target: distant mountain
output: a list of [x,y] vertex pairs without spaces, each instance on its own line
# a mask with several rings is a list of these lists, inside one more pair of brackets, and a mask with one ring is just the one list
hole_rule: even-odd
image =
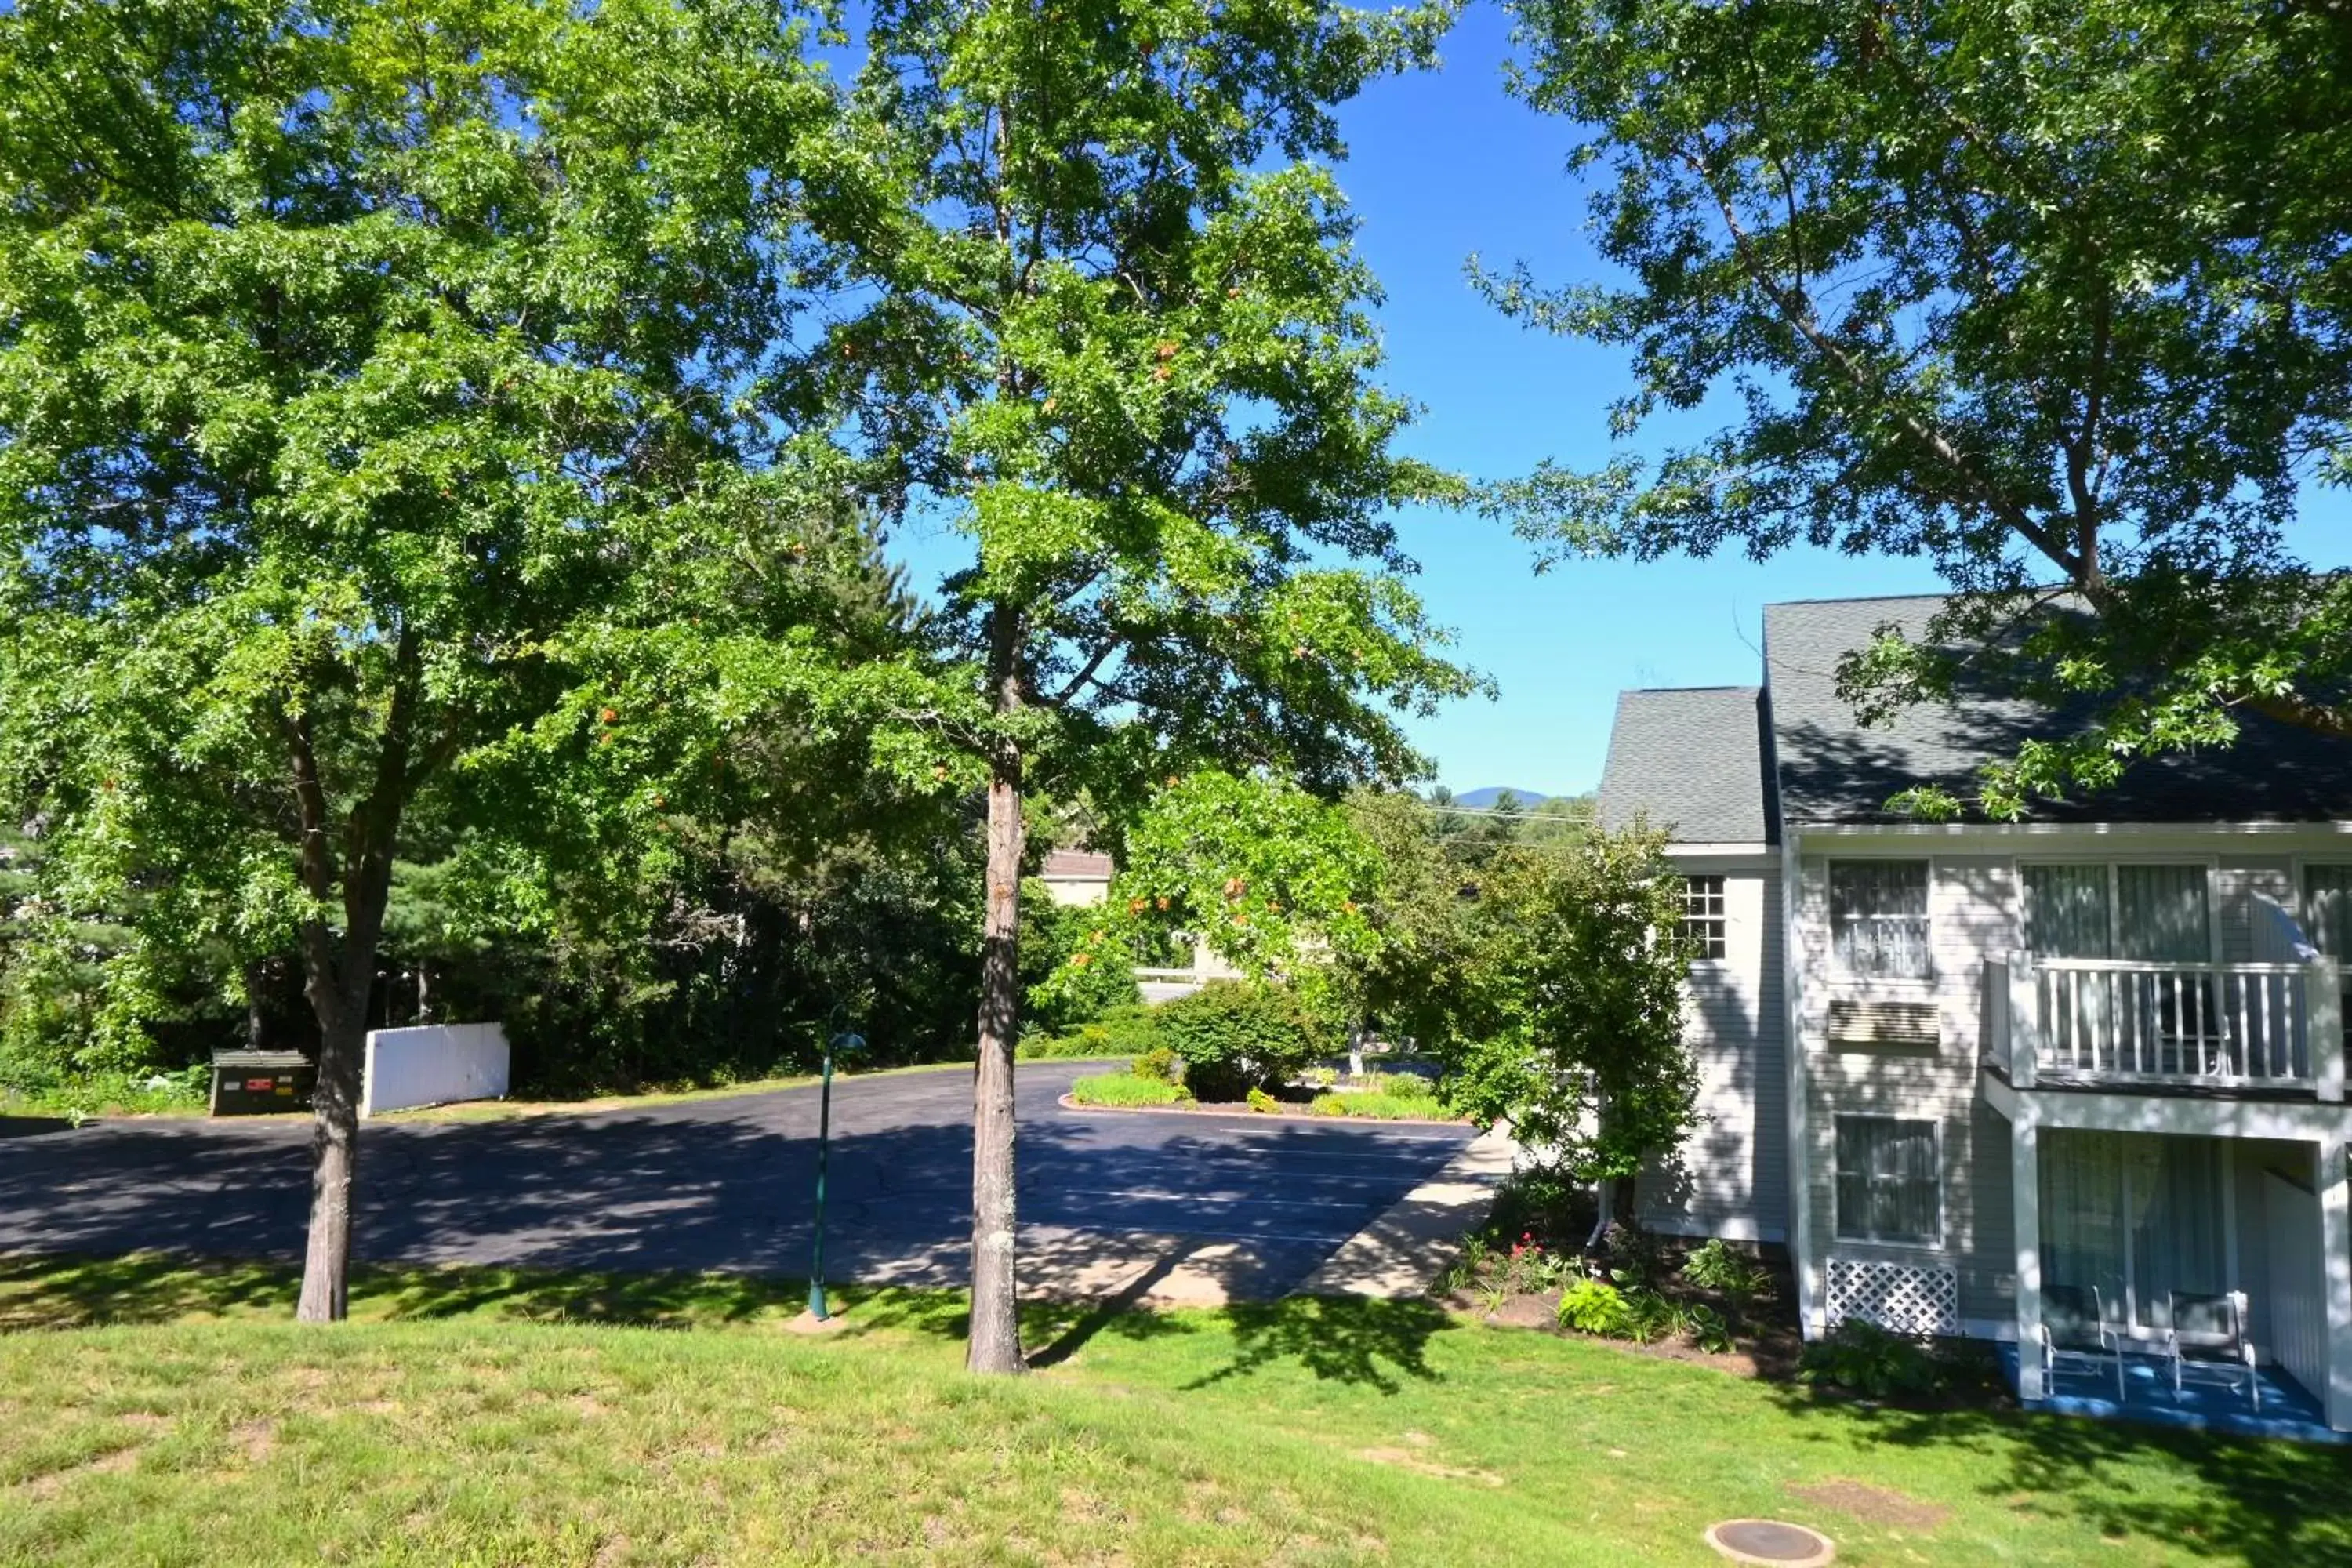
[[1453,804],[1467,807],[1485,808],[1493,806],[1503,794],[1507,793],[1515,796],[1518,805],[1529,808],[1549,797],[1540,792],[1500,786],[1486,786],[1455,794]]

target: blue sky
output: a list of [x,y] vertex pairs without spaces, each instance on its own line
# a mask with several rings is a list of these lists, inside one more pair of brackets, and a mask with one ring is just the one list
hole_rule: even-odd
[[[1474,251],[1494,267],[1526,258],[1548,283],[1594,276],[1601,266],[1583,237],[1583,200],[1562,169],[1574,128],[1528,110],[1502,89],[1507,22],[1497,6],[1475,5],[1447,43],[1443,71],[1381,82],[1342,112],[1351,156],[1339,176],[1363,223],[1359,245],[1386,289],[1387,384],[1426,406],[1405,445],[1418,456],[1479,478],[1522,474],[1548,455],[1583,467],[1609,455],[1606,405],[1631,384],[1620,353],[1517,328],[1471,291],[1463,265]],[[1502,527],[1470,516],[1422,511],[1404,520],[1406,544],[1424,566],[1421,585],[1436,620],[1457,630],[1459,656],[1496,679],[1498,699],[1462,702],[1415,726],[1416,738],[1456,790],[1497,784],[1561,794],[1598,784],[1616,694],[1623,687],[1755,682],[1761,605],[1781,599],[1936,590],[1937,578],[1924,564],[1801,552],[1759,565],[1738,556],[1701,561],[1571,563],[1535,577],[1530,549]]]
[[[1412,454],[1480,479],[1517,476],[1549,456],[1576,466],[1595,465],[1610,453],[1606,405],[1631,384],[1620,353],[1517,328],[1471,291],[1463,267],[1474,252],[1498,268],[1526,258],[1547,283],[1594,277],[1601,265],[1583,238],[1583,200],[1563,170],[1574,128],[1532,113],[1503,91],[1507,20],[1496,5],[1475,4],[1446,44],[1443,70],[1378,83],[1340,113],[1351,156],[1338,174],[1363,225],[1358,244],[1385,289],[1386,385],[1425,406],[1403,444]],[[1411,727],[1443,782],[1459,790],[1500,784],[1548,794],[1589,790],[1600,781],[1616,693],[1624,687],[1752,683],[1759,678],[1760,606],[1778,600],[1936,591],[1941,584],[1925,563],[1793,551],[1760,565],[1736,555],[1703,561],[1570,563],[1538,578],[1529,548],[1501,526],[1467,515],[1422,510],[1402,520],[1406,546],[1423,566],[1419,584],[1435,620],[1457,632],[1456,656],[1496,679],[1498,698],[1460,702]],[[930,587],[944,540],[908,540],[900,552]]]

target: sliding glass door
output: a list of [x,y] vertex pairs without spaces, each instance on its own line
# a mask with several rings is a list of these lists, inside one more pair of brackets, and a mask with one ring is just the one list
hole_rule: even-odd
[[2174,1326],[2171,1313],[2177,1301],[2184,1333],[2215,1327],[2210,1303],[2230,1288],[2225,1148],[2218,1139],[2050,1130],[2039,1138],[2042,1257],[2046,1317],[2055,1323],[2089,1320],[2095,1313],[2149,1336]]
[[[2193,863],[2028,863],[2021,868],[2026,947],[2048,959],[2118,961],[2146,965],[2203,964],[2213,957],[2208,868]],[[2047,992],[2042,1026],[2057,1053],[2079,1068],[2110,1072],[2128,1065],[2192,1074],[2207,1070],[2221,1017],[2221,1003],[2209,974],[2116,968],[2063,975]]]

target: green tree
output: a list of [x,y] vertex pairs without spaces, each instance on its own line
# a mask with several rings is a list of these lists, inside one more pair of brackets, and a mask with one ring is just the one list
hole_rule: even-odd
[[1360,952],[1374,936],[1362,905],[1380,874],[1376,849],[1358,830],[1349,811],[1282,781],[1204,770],[1175,781],[1155,795],[1127,837],[1128,865],[1114,889],[1114,900],[1134,922],[1190,931],[1253,979],[1297,979],[1332,952]]
[[845,136],[887,198],[826,232],[859,258],[874,306],[832,330],[816,356],[861,395],[857,448],[910,511],[965,536],[970,563],[946,581],[944,625],[961,663],[912,726],[986,781],[989,842],[975,1118],[971,1367],[1017,1371],[1013,1093],[1024,797],[1088,798],[1113,820],[1131,815],[1148,780],[1213,760],[1327,788],[1417,769],[1393,715],[1472,687],[1437,657],[1386,512],[1396,502],[1454,492],[1453,481],[1392,450],[1409,410],[1372,383],[1381,351],[1367,311],[1376,297],[1328,162],[1341,152],[1330,110],[1372,77],[1428,62],[1451,14],[1444,5],[1386,15],[1282,5],[1170,5],[1140,0],[887,0],[877,6]]
[[1486,862],[1471,894],[1421,912],[1404,980],[1387,998],[1392,1016],[1436,1050],[1446,1065],[1448,1099],[1484,1124],[1507,1118],[1517,1139],[1580,1182],[1629,1179],[1647,1157],[1677,1144],[1696,1120],[1696,1067],[1683,1039],[1683,988],[1690,959],[1682,922],[1682,880],[1663,857],[1663,836],[1638,826],[1621,833],[1591,832],[1567,846],[1508,847]]
[[795,301],[793,209],[823,199],[796,162],[832,119],[834,96],[802,58],[802,29],[761,0],[614,0],[589,9],[528,0],[331,0],[286,6],[237,0],[37,0],[0,15],[0,793],[43,814],[46,893],[64,910],[119,908],[115,889],[137,886],[135,961],[203,939],[249,955],[296,949],[321,1044],[302,1319],[343,1315],[362,1038],[396,858],[427,798],[485,917],[527,925],[566,898],[584,911],[630,900],[678,860],[669,816],[722,787],[827,797],[800,778],[743,780],[749,735],[794,736],[810,756],[857,751],[828,705],[846,648],[868,638],[887,684],[886,637],[834,583],[871,547],[831,499],[841,489],[746,390],[769,384]]
[[[1636,385],[1611,414],[1621,437],[1658,416],[1727,406],[1729,422],[1646,463],[1628,455],[1588,473],[1552,466],[1492,497],[1550,552],[1600,550],[1644,557],[1738,547],[1760,559],[1797,542],[1929,560],[1958,595],[1916,643],[1888,629],[1840,672],[1864,714],[1952,693],[1967,646],[1967,679],[2073,703],[2091,715],[2076,733],[2029,746],[1987,771],[1978,806],[2015,817],[2036,797],[2108,784],[2131,759],[2232,740],[2242,713],[2352,735],[2352,580],[2313,570],[2288,536],[2303,483],[2346,477],[2352,374],[2352,37],[2340,7],[2200,0],[1517,0],[1520,97],[1581,127],[1596,247],[1624,279],[1547,291],[1527,270],[1483,277],[1496,300],[1528,322],[1631,351]],[[1967,803],[1930,792],[1913,804],[1946,815]]]

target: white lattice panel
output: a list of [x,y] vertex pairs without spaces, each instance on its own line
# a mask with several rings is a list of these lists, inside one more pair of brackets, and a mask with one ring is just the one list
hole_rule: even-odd
[[1948,1268],[1905,1263],[1832,1258],[1828,1264],[1826,1314],[1832,1325],[1849,1318],[1864,1319],[1893,1332],[1914,1335],[1956,1335],[1959,1331],[1958,1271]]

